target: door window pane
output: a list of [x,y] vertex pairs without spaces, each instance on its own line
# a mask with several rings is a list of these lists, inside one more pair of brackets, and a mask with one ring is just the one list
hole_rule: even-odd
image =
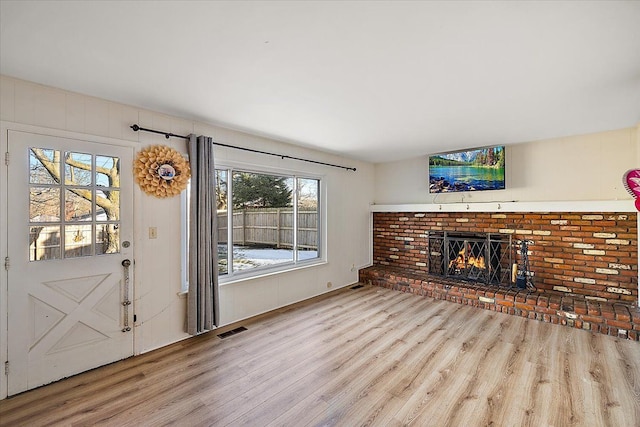
[[70,258],[88,256],[92,255],[92,225],[65,225],[65,249],[64,258]]
[[88,154],[69,152],[65,152],[65,185],[84,186],[92,186],[92,156]]
[[35,261],[57,259],[61,259],[60,244],[60,226],[31,226],[29,229],[29,261]]
[[114,254],[120,252],[120,229],[119,225],[120,215],[120,158],[114,157],[96,155],[96,221],[100,223],[105,221],[109,224],[98,224],[96,231],[96,254],[100,255],[105,254]]
[[32,184],[55,184],[60,182],[60,151],[50,149],[36,148],[29,148],[29,182]]
[[117,157],[111,157],[96,155],[96,185],[101,187],[120,188],[120,159]]
[[[81,189],[75,189],[71,190],[67,189],[65,192],[65,217],[66,221],[92,221],[92,205],[91,201],[87,199],[87,197],[91,198],[91,190]],[[80,195],[84,195],[86,197],[81,197]]]
[[118,221],[120,218],[120,190],[116,190],[96,189],[96,200],[97,207],[96,221]]
[[96,251],[96,255],[119,253],[120,251],[120,232],[118,223],[112,223],[110,224],[98,224],[96,228],[96,238],[95,243]]
[[60,188],[56,187],[37,187],[33,186],[29,188],[30,193],[29,198],[30,222],[34,223],[41,222],[60,222],[60,217],[61,201]]

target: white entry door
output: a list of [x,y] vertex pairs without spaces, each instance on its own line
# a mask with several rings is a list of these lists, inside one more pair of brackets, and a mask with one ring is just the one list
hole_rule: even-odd
[[8,391],[11,395],[133,355],[132,304],[133,265],[124,266],[133,256],[132,239],[132,148],[9,130],[8,201]]

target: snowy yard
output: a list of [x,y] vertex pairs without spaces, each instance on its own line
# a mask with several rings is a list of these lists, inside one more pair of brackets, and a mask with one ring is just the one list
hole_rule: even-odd
[[[233,251],[233,260],[234,270],[236,271],[259,267],[266,266],[293,261],[293,250],[289,249],[283,249],[265,248],[241,246],[234,246]],[[218,249],[219,263],[221,267],[220,273],[226,273],[226,267],[227,245],[219,245]],[[299,261],[310,259],[317,258],[318,254],[316,250],[302,250],[297,252]]]

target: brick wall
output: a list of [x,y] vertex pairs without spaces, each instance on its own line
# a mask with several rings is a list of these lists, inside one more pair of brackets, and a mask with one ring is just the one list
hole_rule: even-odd
[[584,295],[591,299],[634,303],[638,298],[638,246],[637,213],[585,213],[436,213],[428,212],[404,213],[374,213],[374,265],[396,267],[424,274],[428,273],[428,231],[488,232],[512,235],[515,240],[526,238],[534,243],[529,246],[529,257],[531,269],[534,273],[535,286],[540,290],[553,290],[571,294]]

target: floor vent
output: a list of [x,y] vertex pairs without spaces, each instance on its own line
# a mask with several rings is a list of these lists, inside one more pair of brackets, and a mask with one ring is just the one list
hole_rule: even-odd
[[225,332],[216,336],[220,337],[219,338],[223,339],[228,337],[239,333],[247,330],[247,328],[242,326],[235,329]]
[[349,289],[358,289],[364,287],[364,285],[360,284],[353,286]]

